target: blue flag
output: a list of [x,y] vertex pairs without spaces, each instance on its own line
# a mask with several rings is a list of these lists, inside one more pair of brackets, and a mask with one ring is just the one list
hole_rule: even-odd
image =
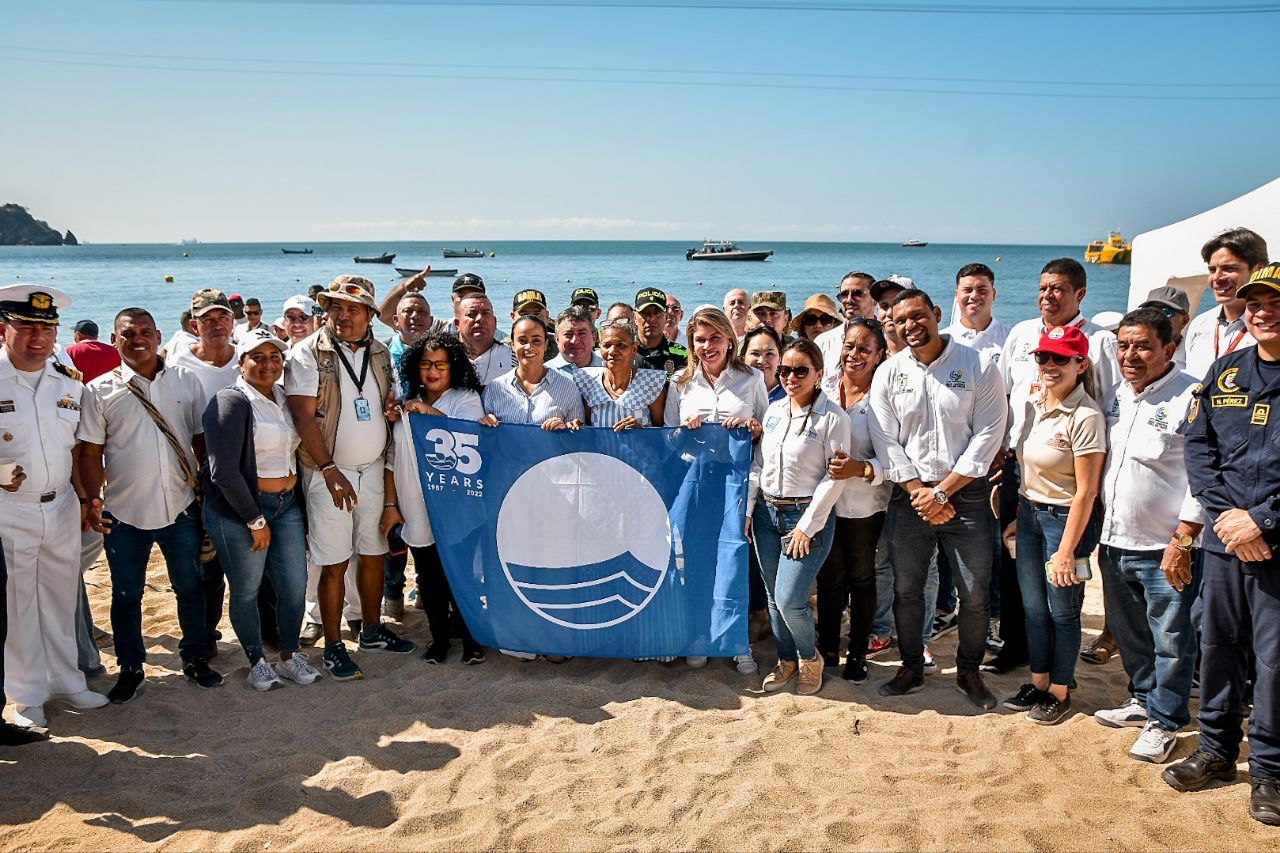
[[481,426],[474,422],[411,413],[410,422],[426,504],[442,561],[458,605],[473,636],[482,645],[515,651],[597,657],[728,656],[747,653],[747,546],[743,530],[752,447],[748,431],[709,425],[696,429],[632,429],[619,433],[603,428],[551,432],[527,425]]

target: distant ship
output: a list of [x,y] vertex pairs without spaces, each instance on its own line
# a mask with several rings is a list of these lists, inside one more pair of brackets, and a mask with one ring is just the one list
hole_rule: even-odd
[[704,240],[703,248],[699,249],[692,249],[686,250],[686,260],[743,261],[764,261],[773,254],[773,250],[741,250],[732,241],[718,241]]
[[442,248],[442,254],[444,258],[482,258],[486,256],[482,249],[473,248],[458,250],[447,248]]
[[1111,230],[1106,241],[1093,241],[1086,247],[1085,254],[1086,262],[1098,264],[1120,264],[1127,265],[1131,263],[1132,253],[1132,244],[1126,241],[1118,230]]
[[354,263],[361,263],[391,264],[395,257],[395,253],[384,253],[380,256],[374,257],[366,257],[358,256],[354,257]]
[[[427,272],[427,276],[435,277],[439,276],[446,277],[453,277],[457,275],[458,269],[433,269]],[[418,269],[395,267],[397,273],[406,278],[415,276],[420,274],[422,270]]]
[[200,245],[200,240],[193,238],[188,238],[180,240],[180,244],[185,246],[188,245]]
[[928,245],[928,241],[912,240],[901,243],[901,247],[922,248]]
[[309,248],[299,249],[295,249],[281,248],[282,253],[287,255],[292,254],[308,255],[313,254],[313,250]]

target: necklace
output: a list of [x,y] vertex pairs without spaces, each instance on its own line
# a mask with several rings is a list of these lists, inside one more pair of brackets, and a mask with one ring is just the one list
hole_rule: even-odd
[[625,383],[621,386],[617,386],[613,380],[612,374],[606,369],[603,374],[605,389],[612,398],[616,399],[626,392],[635,374],[629,374]]

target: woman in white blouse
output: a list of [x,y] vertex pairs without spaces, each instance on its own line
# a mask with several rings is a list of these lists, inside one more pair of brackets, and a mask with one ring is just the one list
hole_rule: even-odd
[[764,691],[781,691],[792,679],[797,679],[797,693],[817,693],[822,683],[823,659],[817,652],[814,622],[809,603],[810,590],[830,550],[837,521],[833,512],[846,483],[831,476],[830,467],[850,445],[850,425],[847,413],[820,391],[823,357],[816,345],[806,339],[798,339],[785,346],[779,371],[786,398],[770,405],[764,418],[763,435],[755,453],[750,480],[747,529],[753,540],[767,589],[771,621],[778,652],[778,664],[762,683]]
[[824,379],[824,392],[849,415],[851,435],[848,451],[839,451],[829,467],[831,478],[845,481],[844,490],[835,506],[836,526],[831,550],[817,577],[818,647],[826,667],[838,664],[842,620],[846,607],[850,613],[848,653],[841,677],[853,683],[864,683],[869,675],[866,660],[868,636],[872,633],[876,603],[875,557],[892,486],[885,481],[883,468],[874,451],[869,428],[870,409],[867,395],[875,372],[887,356],[887,344],[880,322],[855,316],[846,323],[838,373]]
[[[473,639],[462,618],[442,564],[426,510],[413,439],[407,418],[399,417],[394,425],[395,453],[388,461],[385,476],[384,510],[379,527],[385,537],[397,526],[414,559],[420,606],[424,609],[433,640],[422,656],[431,664],[444,664],[450,650],[450,633],[455,630],[462,636],[462,664],[478,664],[485,660],[483,649]],[[459,338],[446,332],[432,332],[413,344],[404,358],[408,395],[402,406],[402,411],[479,421],[485,416],[480,395],[483,388]]]
[[[320,675],[299,648],[307,575],[304,518],[294,490],[297,484],[296,451],[300,442],[279,381],[283,373],[285,344],[265,328],[243,334],[237,345],[240,374],[233,386],[218,391],[203,414],[208,460],[203,513],[208,534],[218,553],[230,587],[230,619],[251,666],[247,682],[259,691],[282,686],[281,676],[300,685],[312,684]],[[263,657],[258,597],[265,571],[275,591],[280,658],[274,669]]]
[[605,320],[599,327],[599,347],[603,366],[581,368],[570,373],[585,402],[587,421],[594,426],[611,428],[616,431],[631,428],[663,425],[667,391],[667,380],[664,371],[635,368],[635,360],[638,344],[638,330],[629,319]]
[[511,342],[517,366],[484,387],[483,400],[486,417],[480,422],[495,427],[498,423],[535,424],[547,430],[578,429],[584,418],[582,398],[573,380],[565,373],[557,369],[548,369],[544,362],[548,337],[547,325],[538,315],[522,315],[512,327]]

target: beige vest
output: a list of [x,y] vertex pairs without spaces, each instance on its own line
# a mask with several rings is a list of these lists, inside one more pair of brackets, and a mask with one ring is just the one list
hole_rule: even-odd
[[[319,379],[315,416],[331,459],[333,452],[340,419],[350,408],[341,398],[339,371],[344,370],[333,347],[331,335],[327,330],[312,336],[301,344],[311,347],[316,357]],[[388,348],[373,337],[371,331],[366,337],[371,362],[369,372],[377,387],[377,395],[369,393],[370,405],[383,406],[392,383],[391,357]],[[311,469],[319,469],[320,463],[311,457],[303,445],[298,450],[300,463]],[[388,424],[387,441],[391,441],[390,424]]]

